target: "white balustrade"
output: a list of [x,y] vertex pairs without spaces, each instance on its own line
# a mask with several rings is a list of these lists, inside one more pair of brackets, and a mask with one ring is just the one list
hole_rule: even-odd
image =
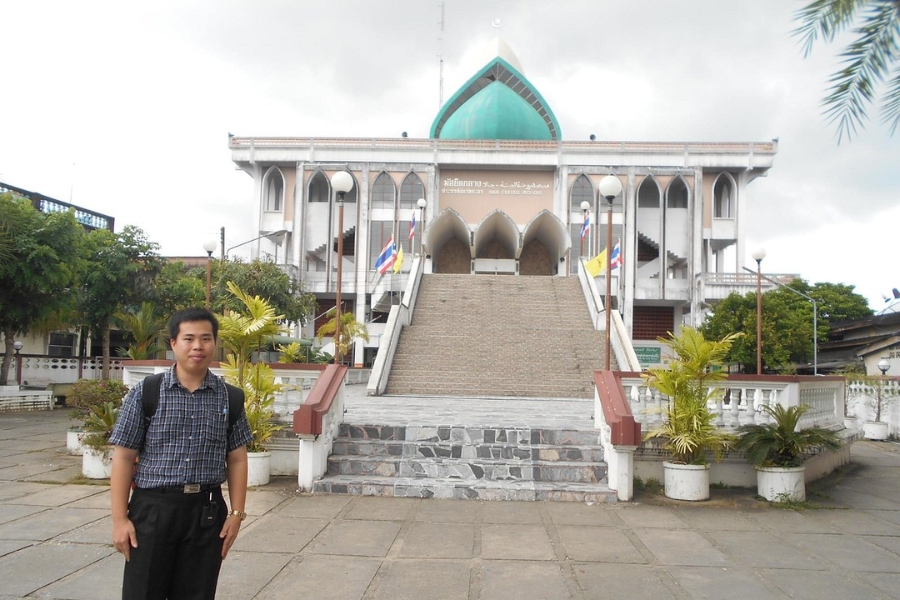
[[[720,384],[724,393],[708,404],[715,425],[721,429],[735,430],[744,425],[768,423],[771,419],[762,407],[776,405],[791,406],[803,403],[811,407],[801,421],[801,426],[818,425],[827,427],[841,424],[843,417],[843,382],[824,378],[814,381],[801,378],[787,378],[783,381],[742,380],[732,378]],[[663,421],[668,398],[656,390],[648,387],[642,378],[622,378],[621,382],[636,421],[642,424],[642,429],[646,431],[657,426]],[[900,384],[895,387],[900,391]]]

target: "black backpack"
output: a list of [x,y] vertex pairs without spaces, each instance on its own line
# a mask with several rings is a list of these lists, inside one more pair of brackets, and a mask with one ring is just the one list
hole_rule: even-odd
[[[158,406],[160,386],[164,373],[158,373],[147,377],[143,380],[142,397],[142,405],[145,421],[145,432],[149,425],[151,419],[154,415]],[[244,391],[240,388],[226,383],[229,406],[229,419],[227,435],[230,435],[236,422],[244,412]]]

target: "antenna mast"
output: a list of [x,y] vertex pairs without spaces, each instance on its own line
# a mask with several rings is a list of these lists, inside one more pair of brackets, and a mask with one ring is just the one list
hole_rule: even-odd
[[439,23],[438,46],[439,70],[439,101],[438,110],[443,106],[443,87],[444,83],[443,72],[444,63],[443,56],[443,44],[444,22],[444,1],[439,1],[440,17]]

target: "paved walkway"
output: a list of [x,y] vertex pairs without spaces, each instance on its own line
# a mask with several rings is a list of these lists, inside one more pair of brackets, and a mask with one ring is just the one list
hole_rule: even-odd
[[[754,499],[752,490],[713,490],[713,500],[701,505],[678,503],[645,494],[633,503],[590,505],[571,503],[502,503],[303,495],[294,492],[294,481],[286,478],[250,492],[247,509],[251,515],[221,573],[219,599],[515,599],[530,598],[543,600],[612,598],[683,599],[900,599],[900,445],[862,442],[853,447],[853,466],[811,488],[811,500],[825,508],[810,510],[775,509]],[[107,486],[79,482],[80,458],[65,455],[66,411],[0,413],[0,598],[118,599],[123,559],[111,549]]]

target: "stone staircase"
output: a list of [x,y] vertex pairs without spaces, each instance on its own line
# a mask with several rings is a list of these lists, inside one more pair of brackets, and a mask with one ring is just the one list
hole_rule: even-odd
[[597,445],[598,432],[591,429],[581,430],[496,426],[359,425],[343,423],[329,459],[326,477],[314,483],[313,492],[342,494],[454,499],[532,501],[538,500],[596,502],[615,502],[616,494],[608,488],[602,448]]
[[347,401],[345,417],[327,464],[327,476],[314,483],[313,492],[407,497],[488,500],[611,502],[618,497],[607,486],[607,468],[593,420],[593,371],[603,367],[604,336],[593,329],[578,281],[573,277],[531,277],[432,274],[422,277],[412,325],[402,331],[385,395]]
[[577,277],[559,277],[428,274],[422,278],[412,323],[402,331],[385,394],[405,395],[593,398],[592,371],[604,368],[604,333],[594,330]]

